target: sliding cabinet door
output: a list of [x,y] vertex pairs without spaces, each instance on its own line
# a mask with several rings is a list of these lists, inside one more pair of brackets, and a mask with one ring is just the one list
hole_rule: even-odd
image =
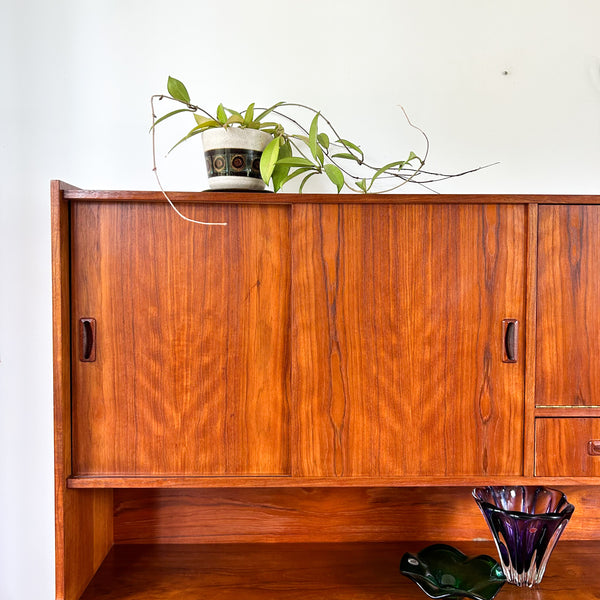
[[73,468],[76,475],[280,475],[289,473],[289,389],[290,267],[289,208],[275,206],[185,205],[181,208],[194,219],[228,222],[226,226],[207,227],[183,221],[166,206],[158,204],[80,202],[72,205],[73,446]]
[[[296,474],[318,476],[357,476],[521,474],[523,453],[524,344],[526,207],[497,205],[307,205],[295,205],[292,222],[293,314],[292,407]],[[519,333],[514,325],[506,327],[506,319],[518,320]]]

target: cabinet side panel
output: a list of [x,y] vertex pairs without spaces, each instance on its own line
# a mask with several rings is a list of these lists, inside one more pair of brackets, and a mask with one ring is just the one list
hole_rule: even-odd
[[[294,448],[298,454],[298,474],[308,476],[522,474],[523,436],[526,214],[524,206],[429,205],[373,206],[294,206],[293,231],[293,332]],[[501,321],[516,318],[521,326],[516,363],[503,362],[504,342]]]
[[52,289],[53,337],[53,384],[54,418],[55,518],[55,554],[56,596],[57,600],[65,600],[65,547],[64,540],[66,479],[71,472],[71,457],[70,372],[69,261],[69,205],[64,200],[59,181],[52,181],[51,186]]
[[66,488],[66,481],[71,472],[71,430],[70,345],[69,242],[69,205],[64,200],[61,183],[55,180],[51,185],[52,247],[54,404],[55,472],[55,544],[56,600],[78,600],[83,591],[112,545],[112,502],[113,495],[111,490],[87,490],[82,495],[80,490],[70,490]]
[[537,324],[536,406],[600,406],[600,309],[600,207],[581,205],[567,206],[539,206],[539,221]]
[[113,490],[67,490],[65,495],[64,558],[65,586],[65,600],[78,600],[108,553],[113,543]]
[[207,227],[182,221],[168,206],[155,204],[103,203],[77,203],[73,208],[73,327],[75,331],[83,317],[96,319],[95,361],[80,361],[83,343],[78,337],[73,359],[74,465],[75,474],[188,475],[223,475],[286,474],[289,468],[288,443],[289,230],[288,209],[284,206],[189,205],[182,207],[196,220],[229,223],[225,226]]

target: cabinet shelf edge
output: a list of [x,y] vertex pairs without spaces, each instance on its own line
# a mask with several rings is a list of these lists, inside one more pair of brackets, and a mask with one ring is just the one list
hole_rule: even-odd
[[113,476],[73,476],[67,479],[67,487],[73,489],[116,488],[271,488],[294,487],[456,487],[475,487],[489,485],[537,485],[554,487],[559,486],[600,486],[600,477],[528,477],[509,475],[491,475],[489,476],[451,477],[406,477],[390,478],[356,477],[216,477],[190,476],[123,477]]

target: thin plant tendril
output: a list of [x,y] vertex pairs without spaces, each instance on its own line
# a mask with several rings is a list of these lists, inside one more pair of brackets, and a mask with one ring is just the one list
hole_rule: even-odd
[[159,188],[171,207],[177,214],[181,218],[189,222],[207,226],[227,226],[228,222],[206,222],[193,219],[182,214],[175,206],[162,186],[158,173],[156,161],[155,127],[154,126],[156,118],[154,107],[154,97],[151,98],[152,116],[152,120],[153,124],[152,129],[152,149],[153,169]]

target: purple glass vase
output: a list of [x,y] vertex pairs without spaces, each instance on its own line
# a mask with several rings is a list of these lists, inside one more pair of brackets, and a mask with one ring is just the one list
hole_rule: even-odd
[[574,511],[574,506],[568,502],[564,492],[550,488],[531,486],[517,486],[513,487],[482,487],[473,489],[473,495],[493,535],[504,574],[508,582],[520,586],[531,587],[541,581],[548,561],[554,547]]

